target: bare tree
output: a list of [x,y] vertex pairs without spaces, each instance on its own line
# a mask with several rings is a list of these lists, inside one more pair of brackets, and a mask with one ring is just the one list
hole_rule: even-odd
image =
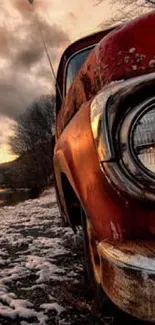
[[[98,26],[101,29],[105,28],[105,27],[118,22],[124,22],[132,19],[150,11],[154,8],[153,3],[155,3],[155,0],[109,0],[109,3],[111,7],[111,17],[103,22]],[[95,5],[99,5],[105,1],[106,0],[96,0]]]
[[16,117],[16,125],[14,125],[13,130],[14,135],[10,137],[10,145],[12,150],[14,154],[18,155],[22,155],[24,153],[28,151],[34,150],[34,148],[38,146],[51,141],[53,136],[53,132],[55,120],[55,100],[54,96],[48,96],[44,96],[40,97],[38,101],[32,103],[27,109],[24,113],[20,114]]
[[147,3],[152,5],[155,6],[155,0],[145,0],[146,2]]
[[43,96],[37,101],[32,103],[25,112],[21,114],[16,117],[16,124],[14,127],[14,134],[10,138],[10,143],[11,149],[15,154],[19,156],[12,164],[10,167],[10,173],[7,178],[12,179],[12,183],[16,187],[21,187],[23,183],[23,187],[28,187],[33,188],[36,192],[36,189],[46,187],[52,177],[52,162],[54,143],[54,137],[53,133],[55,120],[55,96]]

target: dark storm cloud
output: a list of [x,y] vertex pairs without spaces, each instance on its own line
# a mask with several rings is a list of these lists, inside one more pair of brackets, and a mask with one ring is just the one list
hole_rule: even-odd
[[45,21],[40,21],[40,25],[44,34],[45,39],[48,41],[49,46],[54,47],[59,46],[69,41],[69,37],[68,34],[63,31],[59,26],[55,24],[51,25],[49,24]]
[[[32,11],[32,6],[29,2],[28,0],[12,0],[12,4],[14,8],[19,12],[22,17],[23,18],[29,20],[31,19]],[[52,1],[48,1],[46,0],[40,1],[34,0],[33,2],[35,6],[36,11],[37,10],[39,9],[44,10],[44,9],[48,10],[48,6],[51,11],[52,9]]]
[[44,81],[48,81],[48,82],[53,84],[53,83],[55,84],[53,77],[53,75],[51,71],[49,66],[41,65],[43,66],[39,68],[37,72],[37,75],[39,79],[41,79],[39,78],[46,80]]
[[14,36],[11,31],[6,25],[4,26],[5,25],[0,25],[0,57],[5,57],[5,58],[10,55],[12,50],[13,46],[15,46],[14,41],[15,41]]
[[0,48],[1,52],[0,51],[1,56],[4,55],[6,55],[7,51],[8,53],[9,47],[10,37],[10,33],[8,33],[8,31],[4,26],[0,26],[0,44],[1,44]]
[[[51,87],[52,90],[52,78],[45,52],[34,16],[27,0],[13,0],[9,2],[12,4],[12,10],[15,9],[17,14],[17,19],[14,24],[6,19],[4,24],[0,23],[0,60],[5,58],[5,65],[0,67],[0,114],[13,117],[28,106],[29,103],[34,100],[42,94],[48,92]],[[69,37],[58,25],[49,23],[41,18],[38,13],[38,20],[53,64],[56,60],[59,47],[65,47],[69,42]],[[47,1],[40,2],[40,7]],[[20,18],[21,15],[22,21]]]
[[[31,24],[27,24],[26,29],[25,41],[20,44],[20,47],[18,52],[13,61],[14,61],[13,64],[17,65],[21,68],[29,68],[34,65],[41,60],[42,57],[44,56],[45,52],[43,44],[39,30],[35,24],[33,23],[29,23]],[[64,45],[68,43],[69,42],[69,38],[67,34],[63,31],[61,30],[59,26],[55,25],[50,25],[48,22],[40,20],[39,24],[42,31],[43,36],[47,46],[50,51],[52,58],[55,58],[55,49],[56,49],[64,44]],[[52,52],[54,52],[54,55],[52,55]]]
[[16,73],[13,71],[6,73],[5,74],[0,71],[0,114],[3,115],[11,117],[11,118],[15,116],[20,112],[21,112],[26,109],[30,102],[31,102],[41,95],[44,91],[45,92],[47,93],[40,82],[23,73]]
[[69,38],[68,34],[63,31],[58,25],[54,24],[50,24],[46,21],[42,19],[39,13],[38,8],[42,9],[42,10],[50,4],[51,9],[51,2],[43,1],[39,3],[34,1],[35,5],[35,11],[37,14],[37,20],[36,18],[36,14],[33,13],[32,7],[27,0],[12,0],[12,4],[13,6],[21,16],[25,22],[25,30],[26,34],[24,38],[24,42],[19,46],[18,53],[14,59],[13,64],[17,65],[21,68],[29,68],[33,65],[40,61],[44,54],[44,49],[41,37],[40,30],[41,30],[44,39],[50,51],[50,55],[52,55],[52,51],[57,48],[66,44],[69,42]]
[[[46,1],[40,2],[35,1],[35,11],[37,14],[37,19],[28,0],[12,0],[12,5],[15,10],[21,15],[23,21],[24,27],[20,22],[19,26],[16,26],[16,30],[14,30],[14,34],[23,35],[22,40],[19,36],[18,43],[14,46],[16,46],[12,60],[13,66],[17,66],[21,69],[28,69],[40,62],[42,57],[44,56],[45,52],[41,36],[42,32],[43,37],[50,52],[51,59],[56,59],[55,50],[56,49],[61,46],[66,46],[69,42],[69,38],[68,34],[63,31],[57,24],[50,24],[45,20],[43,20],[39,14],[38,8],[41,8],[42,10],[50,4],[51,9],[51,3]],[[9,32],[7,39],[3,43],[6,44],[5,48],[9,47],[8,46]]]
[[36,52],[36,50],[35,49],[29,50],[31,49],[27,49],[23,50],[20,54],[19,52],[19,55],[17,55],[16,60],[15,59],[17,65],[20,67],[25,67],[25,68],[29,67],[33,65],[38,61],[40,61],[40,60],[42,56],[42,51],[40,50]]

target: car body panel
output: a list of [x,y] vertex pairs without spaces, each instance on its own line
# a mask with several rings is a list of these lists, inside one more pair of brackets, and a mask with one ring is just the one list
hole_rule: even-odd
[[[55,175],[60,202],[65,215],[69,219],[62,179],[63,174],[67,179],[78,199],[90,222],[101,262],[100,281],[103,288],[114,303],[124,310],[140,318],[151,320],[155,320],[155,306],[151,296],[151,286],[154,288],[155,263],[154,247],[155,225],[155,204],[150,200],[143,201],[142,197],[137,198],[115,186],[111,179],[107,177],[99,159],[91,124],[91,105],[97,94],[106,92],[108,85],[121,81],[155,72],[155,43],[149,35],[155,30],[155,11],[130,22],[118,27],[100,40],[100,41],[91,52],[76,76],[62,104],[61,109],[57,108],[56,137],[56,144],[54,152],[54,163]],[[132,268],[138,256],[148,262],[143,264],[143,269],[138,266]],[[153,267],[152,271],[147,270],[147,263]],[[123,262],[125,258],[131,261],[128,265]],[[58,71],[66,71],[62,66]],[[122,242],[125,242],[125,254]],[[143,285],[142,290],[137,286]],[[64,86],[65,75],[62,80]],[[151,244],[154,249],[151,253]],[[109,257],[112,251],[113,258]],[[145,294],[147,302],[145,307]],[[58,100],[57,107],[61,104]],[[107,165],[113,162],[107,161]],[[135,257],[131,260],[130,255]],[[118,265],[118,256],[120,260]]]

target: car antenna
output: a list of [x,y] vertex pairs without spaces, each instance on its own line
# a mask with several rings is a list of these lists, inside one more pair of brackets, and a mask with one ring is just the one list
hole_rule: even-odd
[[34,6],[34,0],[28,0],[28,1],[32,6],[32,7],[38,28],[41,38],[44,48],[46,54],[50,67],[50,68],[52,75],[53,80],[54,78],[56,88],[57,88],[61,101],[62,103],[62,96],[60,88],[56,79],[56,78],[53,66],[48,50],[44,37],[37,14]]

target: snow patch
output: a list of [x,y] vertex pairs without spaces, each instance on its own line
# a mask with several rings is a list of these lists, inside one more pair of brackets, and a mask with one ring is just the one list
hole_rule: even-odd
[[47,311],[52,310],[56,310],[57,314],[59,315],[66,310],[64,309],[66,308],[64,308],[57,303],[56,302],[54,303],[45,303],[41,305],[40,304],[40,308],[45,309]]
[[[61,314],[65,310],[56,300],[48,290],[52,281],[59,281],[60,285],[65,280],[77,283],[79,275],[81,271],[81,266],[77,265],[76,267],[69,263],[64,264],[65,258],[69,256],[73,257],[72,246],[75,247],[73,231],[69,227],[62,228],[61,221],[56,201],[54,189],[49,189],[38,199],[28,200],[15,206],[4,206],[0,212],[0,250],[0,316],[5,317],[10,325],[14,319],[18,318],[21,325],[29,325],[33,317],[33,325],[47,325],[49,315],[54,309],[56,312],[56,317],[59,317],[59,324],[65,324],[65,320],[61,318]],[[39,304],[35,307],[35,298],[33,302],[33,293],[34,297],[38,292],[45,296],[45,303]],[[79,240],[77,237],[76,246]],[[40,312],[38,305],[40,305]],[[46,314],[48,310],[48,317]]]

